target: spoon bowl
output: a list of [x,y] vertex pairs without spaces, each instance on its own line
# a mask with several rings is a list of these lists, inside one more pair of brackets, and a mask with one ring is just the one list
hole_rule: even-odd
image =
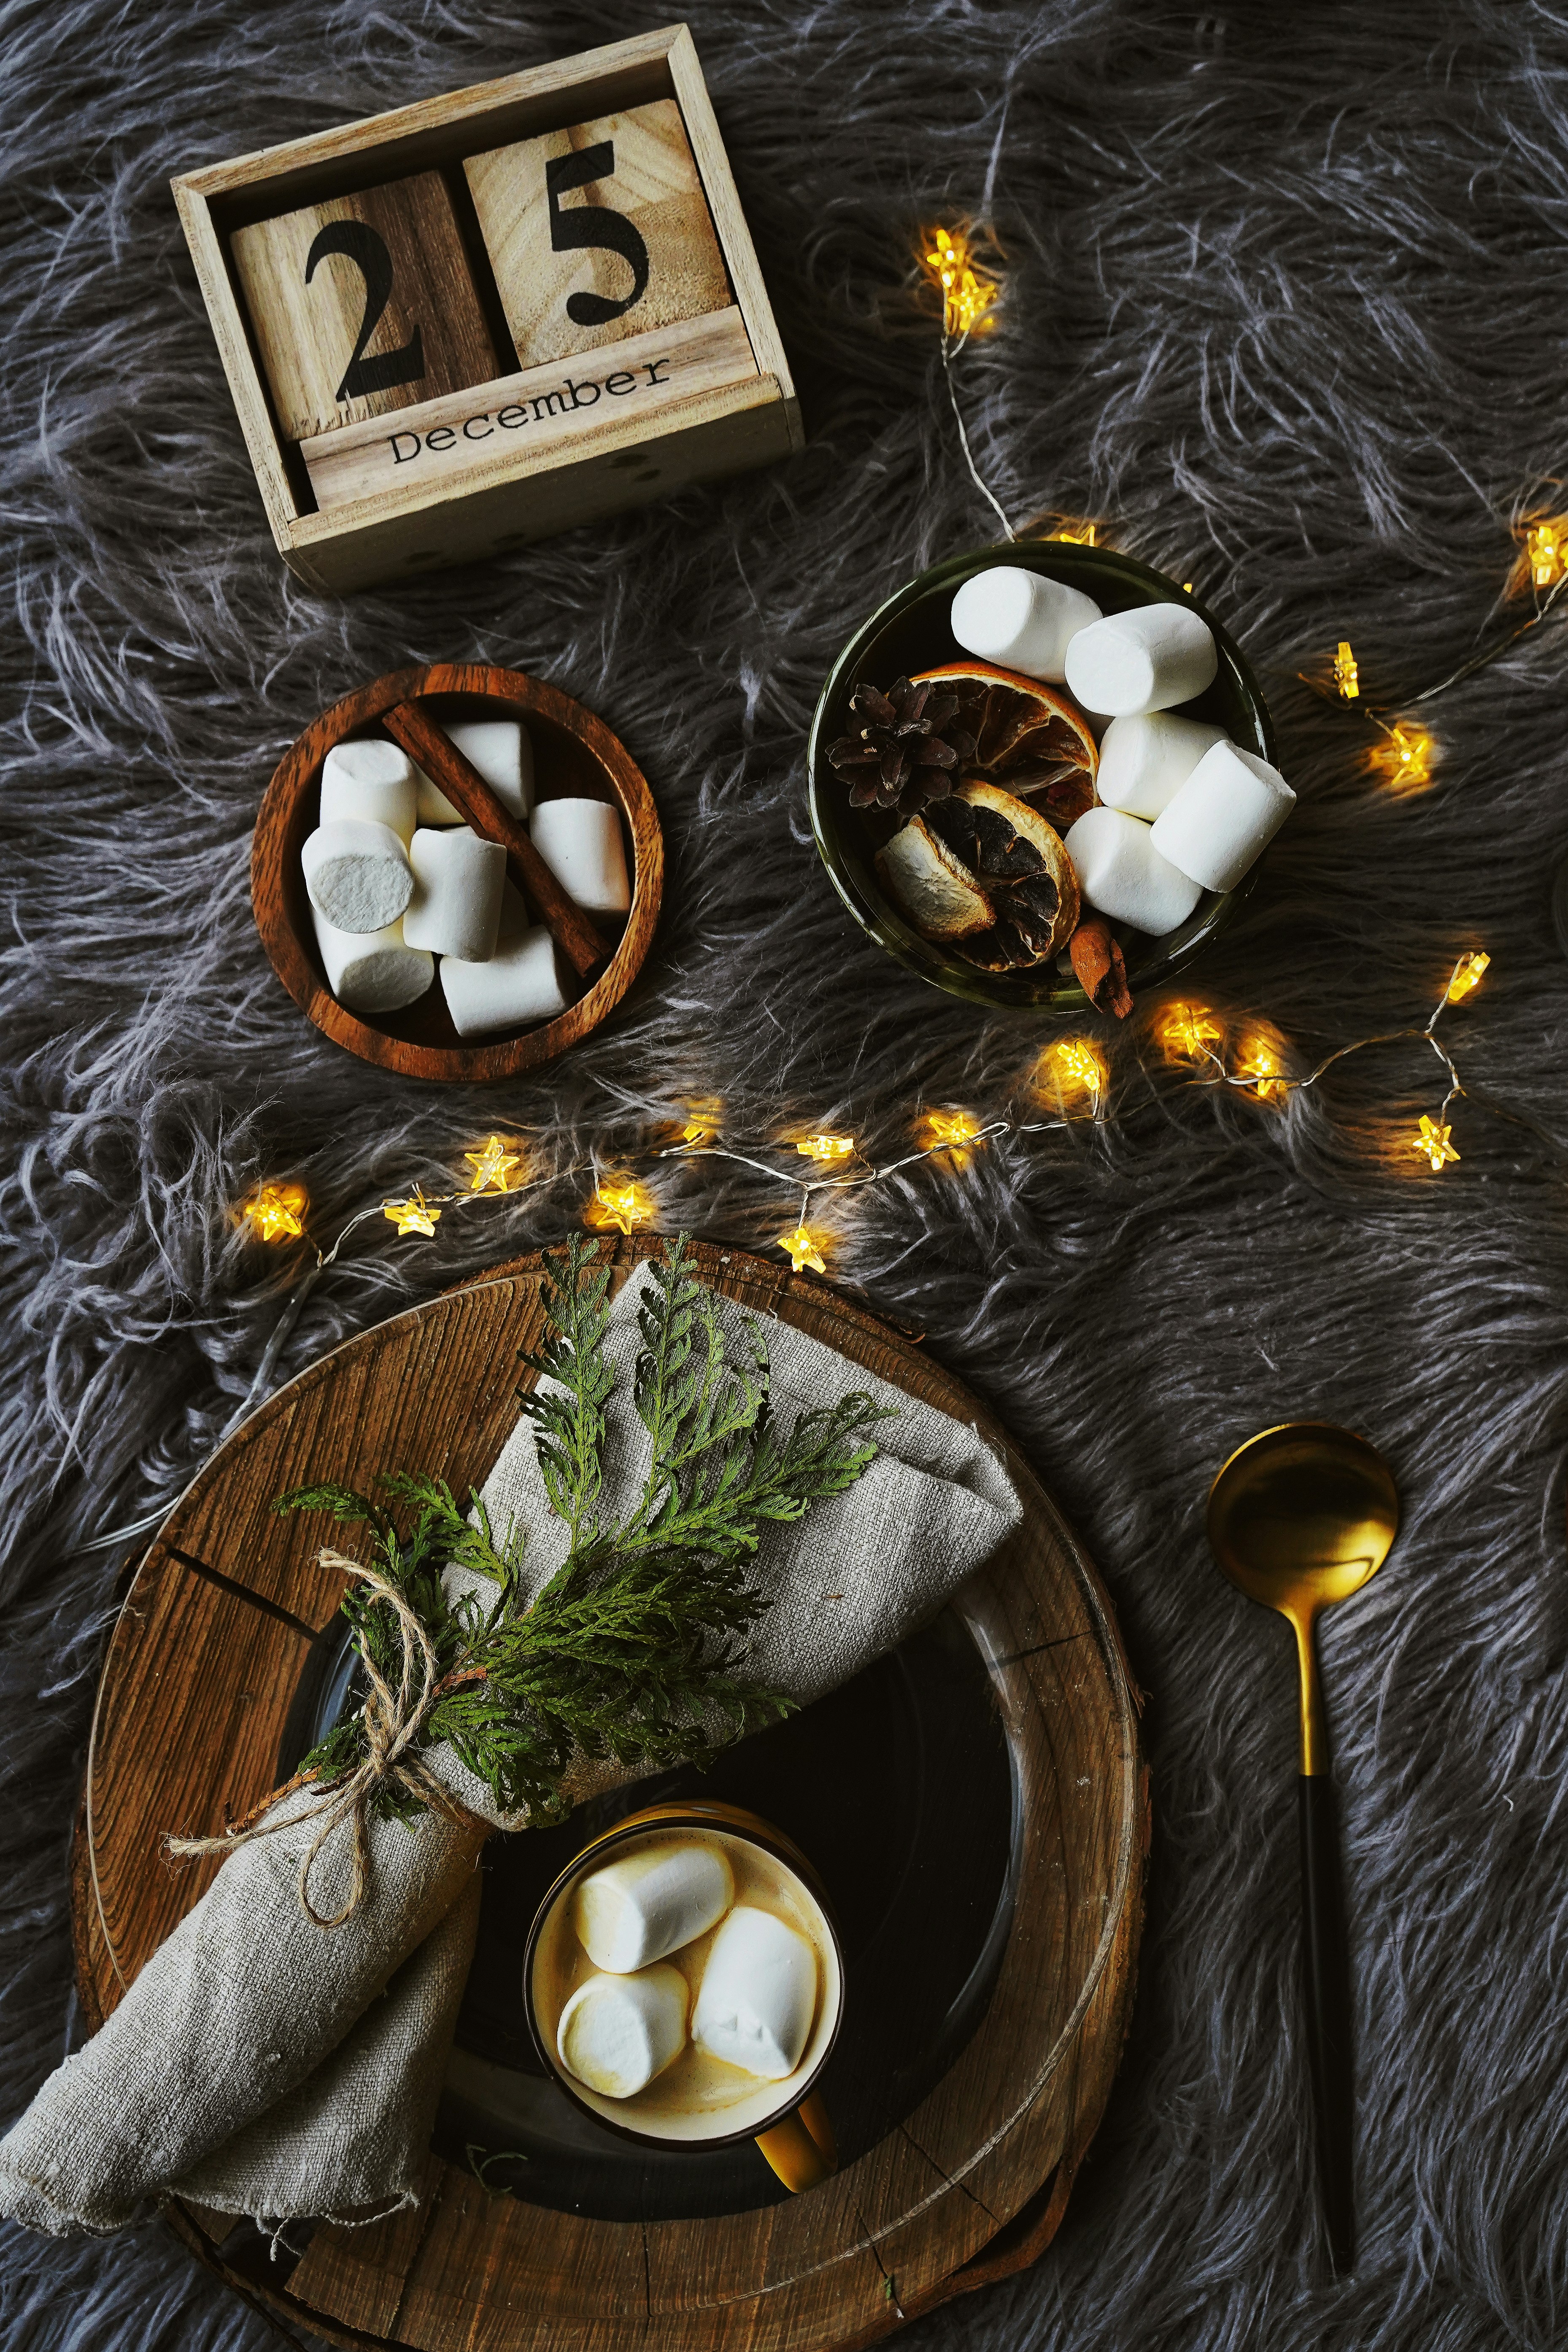
[[1327,1423],[1280,1424],[1253,1437],[1228,1458],[1213,1483],[1207,1520],[1210,1543],[1220,1570],[1251,1599],[1293,1618],[1300,1612],[1311,1616],[1362,1589],[1385,1559],[1399,1528],[1398,1496],[1389,1466],[1368,1441]]

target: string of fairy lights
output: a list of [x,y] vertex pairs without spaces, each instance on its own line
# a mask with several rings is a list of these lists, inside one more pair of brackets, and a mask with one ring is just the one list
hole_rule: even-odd
[[[849,1201],[931,1162],[961,1171],[975,1154],[1003,1140],[1112,1119],[1112,1076],[1104,1048],[1095,1036],[1059,1037],[1039,1055],[1027,1090],[1042,1116],[979,1116],[956,1106],[921,1109],[915,1120],[914,1149],[883,1160],[866,1156],[855,1134],[822,1129],[744,1146],[726,1139],[719,1108],[700,1105],[646,1155],[656,1162],[726,1161],[762,1176],[786,1197],[790,1219],[774,1241],[794,1272],[828,1273]],[[397,1239],[434,1244],[444,1217],[460,1216],[586,1175],[591,1181],[581,1213],[588,1228],[628,1235],[659,1229],[661,1202],[635,1169],[587,1162],[537,1167],[524,1140],[494,1133],[461,1155],[466,1171],[441,1192],[413,1181],[350,1215],[327,1247],[313,1239],[308,1194],[298,1181],[263,1181],[236,1207],[236,1221],[256,1242],[274,1246],[302,1245],[303,1264],[226,1436],[267,1392],[282,1350],[308,1297],[356,1232],[390,1223]],[[1425,1111],[1399,1145],[1433,1178],[1459,1161],[1450,1113],[1467,1091],[1437,1024],[1479,985],[1491,959],[1479,945],[1460,952],[1426,1023],[1353,1038],[1300,1074],[1288,1067],[1289,1050],[1260,1020],[1224,1014],[1207,1003],[1184,998],[1157,1004],[1150,1019],[1154,1041],[1184,1086],[1228,1089],[1276,1110],[1316,1086],[1333,1067],[1375,1045],[1423,1042],[1442,1066],[1447,1086],[1437,1111]],[[1392,704],[1364,695],[1359,663],[1348,638],[1305,684],[1356,711],[1377,734],[1372,765],[1397,791],[1427,784],[1440,748],[1418,714],[1437,697],[1496,659],[1550,618],[1568,589],[1568,516],[1523,520],[1508,594],[1531,593],[1531,611],[1482,645],[1443,678]],[[985,257],[996,246],[966,226],[924,233],[918,252],[923,275],[941,297],[941,360],[967,468],[1011,541],[1018,534],[974,462],[954,368],[970,340],[994,329],[1004,281]],[[1050,536],[1095,545],[1104,526],[1064,521]],[[158,1526],[162,1510],[86,1548],[105,1549]],[[1531,1120],[1487,1104],[1552,1142]]]
[[[787,1195],[794,1222],[775,1239],[794,1270],[824,1274],[838,1234],[818,1216],[816,1204],[889,1183],[913,1168],[939,1159],[961,1169],[970,1154],[1004,1138],[1037,1136],[1085,1121],[1103,1124],[1110,1115],[1111,1073],[1103,1045],[1091,1036],[1059,1038],[1043,1049],[1030,1073],[1029,1092],[1051,1117],[1021,1117],[1009,1111],[985,1119],[960,1107],[925,1108],[917,1115],[915,1149],[886,1160],[867,1159],[853,1134],[820,1129],[772,1145],[740,1146],[726,1141],[716,1114],[693,1111],[675,1139],[651,1150],[654,1162],[724,1160],[759,1174]],[[1448,1113],[1465,1091],[1454,1057],[1437,1033],[1441,1017],[1472,994],[1490,965],[1486,950],[1461,953],[1427,1023],[1371,1034],[1337,1047],[1302,1074],[1291,1074],[1270,1039],[1244,1023],[1228,1059],[1232,1024],[1206,1003],[1183,1000],[1163,1003],[1154,1018],[1154,1035],[1167,1064],[1182,1066],[1187,1084],[1240,1091],[1260,1103],[1279,1106],[1317,1086],[1331,1067],[1374,1045],[1421,1040],[1432,1050],[1447,1076],[1447,1089],[1436,1116],[1424,1112],[1406,1146],[1436,1173],[1459,1160]],[[328,1249],[318,1248],[308,1233],[308,1197],[299,1183],[264,1182],[238,1206],[237,1219],[257,1240],[273,1244],[303,1241],[315,1254],[311,1282],[334,1263],[349,1236],[379,1215],[402,1238],[434,1241],[443,1216],[569,1179],[582,1169],[535,1171],[524,1141],[494,1133],[461,1156],[468,1172],[447,1192],[427,1191],[420,1182],[351,1216]],[[589,1229],[628,1235],[659,1227],[662,1205],[643,1177],[629,1168],[596,1171],[581,1215]],[[813,1174],[779,1165],[785,1153],[808,1161]]]

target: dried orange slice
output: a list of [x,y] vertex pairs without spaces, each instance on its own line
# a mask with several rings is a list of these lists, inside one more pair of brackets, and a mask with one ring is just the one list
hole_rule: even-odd
[[1086,719],[1065,696],[1036,679],[984,663],[965,659],[917,675],[913,684],[938,684],[959,703],[952,724],[974,738],[976,748],[952,782],[977,782],[996,787],[1036,808],[1061,833],[1096,801],[1097,747]]

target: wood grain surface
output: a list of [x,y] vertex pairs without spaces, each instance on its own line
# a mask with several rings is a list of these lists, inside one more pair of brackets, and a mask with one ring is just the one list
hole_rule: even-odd
[[[641,772],[609,728],[570,697],[526,675],[486,666],[444,665],[392,673],[339,701],[298,739],[276,771],[261,803],[251,849],[252,910],[273,967],[295,1001],[321,1032],[364,1060],[422,1079],[447,1082],[501,1079],[550,1059],[599,1026],[632,987],[652,943],[664,892],[663,837],[653,796]],[[434,719],[485,714],[519,718],[532,739],[539,797],[576,796],[612,803],[622,811],[629,850],[632,900],[623,930],[592,984],[578,1002],[550,1022],[483,1042],[459,1041],[436,982],[424,998],[400,1013],[374,1016],[353,1013],[332,996],[318,954],[299,856],[319,818],[320,770],[329,749],[352,735],[375,731],[400,706],[427,702]],[[590,924],[594,959],[604,944]],[[443,784],[449,787],[455,772],[447,763]]]
[[[319,203],[236,230],[231,241],[235,264],[284,437],[294,443],[486,381],[500,373],[446,187],[439,173],[428,173]],[[370,233],[365,254],[313,251],[322,231],[347,224]],[[356,370],[369,381],[354,390]]]
[[[465,159],[464,168],[507,323],[522,368],[599,349],[646,331],[730,307],[728,277],[677,101],[666,98]],[[608,213],[631,228],[643,253],[639,268],[612,244],[562,244],[594,230],[593,213]],[[606,306],[630,304],[609,320],[585,323],[570,313],[574,299],[586,293]],[[608,169],[589,181],[576,178],[575,158],[608,152]],[[566,164],[570,182],[552,201],[546,174]]]
[[[978,1424],[1001,1448],[1027,1504],[1023,1525],[956,1602],[988,1662],[1019,1771],[1021,1831],[1013,1930],[988,2011],[951,2074],[880,2144],[817,2189],[774,2207],[710,2221],[618,2225],[487,2195],[476,2179],[431,2156],[419,2208],[356,2231],[320,2224],[284,2284],[264,2266],[235,2272],[220,2255],[225,2217],[175,2207],[175,2225],[204,2260],[297,2324],[343,2344],[546,2352],[848,2352],[946,2298],[1035,2259],[1054,2231],[1110,2090],[1131,2002],[1148,1822],[1133,1693],[1105,1594],[1069,1530],[991,1416],[917,1348],[823,1286],[716,1244],[700,1245],[703,1272],[724,1293],[806,1330],[913,1394]],[[268,1505],[287,1486],[329,1474],[362,1484],[389,1464],[427,1466],[462,1490],[481,1481],[515,1423],[516,1351],[541,1336],[537,1258],[511,1264],[350,1341],[287,1385],[237,1432],[196,1479],[144,1559],[112,1637],[102,1677],[77,1858],[74,1906],[82,2003],[95,2026],[205,1884],[202,1871],[172,1873],[160,1856],[166,1830],[216,1828],[273,1786],[285,1725],[311,1640],[339,1596],[314,1553],[336,1531],[323,1520],[273,1518]],[[615,1245],[622,1272],[658,1244],[639,1239]]]

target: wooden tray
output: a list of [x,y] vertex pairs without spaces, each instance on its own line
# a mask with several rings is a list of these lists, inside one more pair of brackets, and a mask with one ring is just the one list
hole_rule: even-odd
[[[595,715],[558,689],[524,674],[484,665],[439,665],[392,673],[342,698],[303,731],[279,763],[260,805],[252,847],[251,882],[254,916],[273,967],[295,1001],[322,1033],[365,1061],[423,1080],[470,1082],[501,1079],[551,1059],[596,1028],[622,999],[638,974],[653,940],[662,900],[664,854],[657,812],[646,781],[618,739]],[[619,806],[626,830],[632,898],[623,931],[602,971],[579,1000],[552,1021],[474,1044],[458,1038],[436,980],[424,997],[399,1013],[357,1015],[331,995],[318,951],[300,858],[302,845],[319,820],[321,768],[329,751],[352,735],[366,732],[401,701],[432,698],[434,717],[517,717],[533,740],[540,795],[592,798]]]
[[[985,2019],[945,2080],[879,2144],[814,2192],[763,2210],[696,2221],[612,2223],[486,2194],[476,2179],[432,2155],[420,2208],[365,2229],[318,2228],[282,2278],[251,2224],[175,2203],[170,2217],[188,2245],[242,2292],[340,2344],[541,2352],[838,2352],[1034,2260],[1053,2236],[1107,2098],[1126,2030],[1139,1930],[1148,1813],[1133,1690],[1106,1595],[1073,1538],[998,1423],[920,1349],[824,1286],[733,1250],[702,1244],[706,1276],[754,1311],[773,1312],[910,1392],[978,1424],[1002,1447],[1027,1506],[1023,1526],[956,1601],[988,1664],[1017,1771],[1018,1879],[1011,1935]],[[99,1688],[75,1863],[73,1908],[81,2001],[94,2027],[209,1882],[212,1864],[176,1874],[160,1856],[162,1833],[216,1830],[272,1787],[290,1708],[340,1600],[340,1580],[315,1562],[327,1524],[271,1517],[270,1501],[288,1486],[329,1473],[362,1484],[391,1463],[438,1471],[460,1492],[483,1479],[516,1420],[517,1349],[541,1336],[537,1257],[506,1265],[340,1348],[287,1385],[239,1430],[194,1481],[141,1562],[112,1637]],[[624,1269],[658,1244],[636,1239],[616,1244]]]

